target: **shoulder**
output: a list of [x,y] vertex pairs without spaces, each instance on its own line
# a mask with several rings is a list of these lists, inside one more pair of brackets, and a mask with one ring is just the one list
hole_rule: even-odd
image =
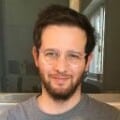
[[27,120],[30,115],[31,117],[31,110],[32,112],[34,105],[35,107],[34,103],[35,105],[34,101],[35,103],[35,97],[33,97],[23,102],[18,104],[12,108],[8,110],[2,114],[0,115],[0,119],[5,120],[26,120],[27,117]]
[[87,110],[91,115],[91,117],[93,113],[94,117],[99,117],[104,120],[105,119],[106,120],[110,120],[108,119],[112,120],[116,120],[120,119],[120,110],[119,110],[116,108],[105,103],[99,101],[95,99],[90,97],[87,95],[86,94],[87,103],[87,107],[88,105]]

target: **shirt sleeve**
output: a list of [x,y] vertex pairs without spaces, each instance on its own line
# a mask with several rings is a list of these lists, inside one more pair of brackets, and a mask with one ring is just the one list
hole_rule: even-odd
[[120,120],[120,109],[119,112],[116,120]]
[[0,113],[0,120],[8,120],[8,112],[2,112],[4,113]]

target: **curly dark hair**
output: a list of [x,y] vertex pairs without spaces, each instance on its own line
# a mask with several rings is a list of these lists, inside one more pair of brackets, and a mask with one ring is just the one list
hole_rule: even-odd
[[85,31],[85,32],[87,36],[87,41],[85,51],[88,56],[91,52],[92,52],[94,48],[96,43],[95,40],[94,28],[91,25],[87,17],[84,15],[80,13],[79,13],[72,9],[65,6],[57,5],[53,5],[49,6],[38,15],[38,18],[35,24],[33,35],[33,39],[34,45],[36,48],[38,53],[38,50],[41,46],[41,36],[44,29],[49,25],[64,25],[75,26]]

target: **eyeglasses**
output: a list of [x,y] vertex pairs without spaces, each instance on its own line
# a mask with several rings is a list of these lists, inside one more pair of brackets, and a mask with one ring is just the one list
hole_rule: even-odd
[[[69,50],[71,51],[67,51],[65,54],[65,62],[66,62],[70,65],[79,65],[84,58],[85,58],[86,54],[85,53],[81,54],[80,52],[75,52],[77,51]],[[50,64],[51,65],[55,63],[56,63],[60,56],[60,51],[53,49],[47,49],[43,51],[41,50],[40,49],[40,54],[41,52],[46,63]]]

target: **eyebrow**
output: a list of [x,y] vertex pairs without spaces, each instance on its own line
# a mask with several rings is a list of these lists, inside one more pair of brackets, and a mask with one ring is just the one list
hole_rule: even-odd
[[[84,54],[86,53],[82,53],[78,51],[73,50],[69,50],[65,52],[70,53],[72,53],[82,55],[80,54]],[[48,48],[44,50],[45,52],[50,51],[55,51],[59,52],[59,50],[54,48]]]
[[72,50],[70,50],[66,52],[70,53],[79,54],[79,55],[84,54],[78,51]]
[[50,51],[59,51],[56,49],[52,48],[48,48],[44,50],[45,52]]

